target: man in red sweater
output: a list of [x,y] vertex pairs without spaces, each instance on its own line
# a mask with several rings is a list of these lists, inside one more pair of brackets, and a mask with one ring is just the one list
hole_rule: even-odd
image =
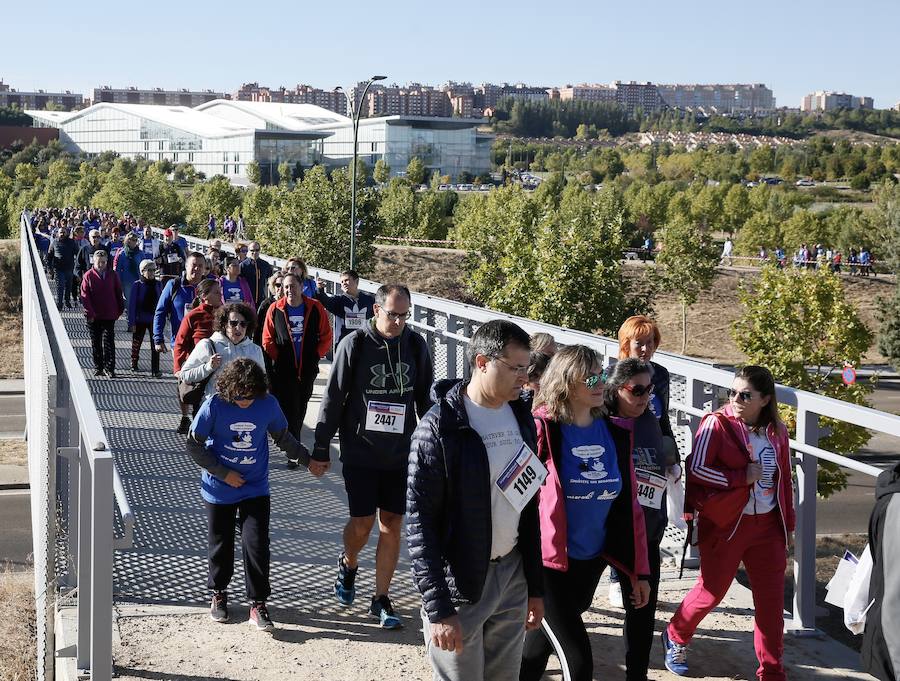
[[93,359],[95,368],[94,376],[99,377],[105,375],[115,379],[115,360],[114,327],[115,320],[119,318],[125,309],[125,303],[119,276],[108,268],[108,253],[103,250],[96,250],[92,258],[92,267],[82,278],[80,297],[84,310],[91,339]]

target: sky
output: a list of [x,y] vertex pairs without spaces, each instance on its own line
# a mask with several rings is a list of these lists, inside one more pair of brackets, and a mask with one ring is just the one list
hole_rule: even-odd
[[4,3],[0,44],[0,80],[19,90],[90,92],[100,85],[222,90],[231,93],[246,81],[274,87],[303,83],[327,89],[350,86],[372,75],[387,75],[387,83],[419,82],[438,86],[448,80],[557,86],[567,84],[636,80],[663,83],[765,83],[775,94],[777,105],[797,107],[803,95],[824,88],[874,97],[876,108],[888,108],[900,101],[900,0],[858,0],[854,2],[786,0],[780,2],[688,0],[679,1],[585,0],[465,2],[442,0],[391,0],[387,2],[280,0],[261,2],[160,0],[150,3],[99,0],[49,1]]

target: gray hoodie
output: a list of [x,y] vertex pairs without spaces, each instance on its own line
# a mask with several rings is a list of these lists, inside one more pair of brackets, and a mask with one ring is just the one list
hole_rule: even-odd
[[[204,339],[197,344],[184,364],[180,372],[180,379],[187,383],[199,383],[209,377],[211,377],[204,390],[204,398],[216,392],[215,375],[231,361],[244,357],[252,359],[265,370],[262,349],[247,336],[240,343],[235,344],[222,333],[217,331],[208,339]],[[217,369],[213,369],[210,359],[215,353],[222,356],[222,362]]]
[[[343,464],[381,470],[399,470],[406,467],[412,433],[418,421],[431,407],[429,393],[433,378],[432,361],[424,338],[406,326],[398,338],[386,339],[376,331],[372,319],[365,327],[346,336],[338,345],[322,402],[315,432],[313,460],[329,460],[329,442],[339,430],[340,458]],[[399,432],[392,432],[377,423],[376,409],[368,410],[371,402],[405,406],[401,432],[399,416],[391,425]]]

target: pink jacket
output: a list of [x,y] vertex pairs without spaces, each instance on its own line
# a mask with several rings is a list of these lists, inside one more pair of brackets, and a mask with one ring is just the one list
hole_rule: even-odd
[[[649,579],[650,574],[644,514],[636,495],[637,486],[632,459],[632,434],[605,420],[616,444],[619,469],[622,473],[623,489],[611,508],[606,524],[613,523],[613,529],[607,532],[607,542],[601,557],[629,577],[634,584],[638,579]],[[548,475],[539,492],[539,505],[542,555],[544,567],[564,571],[568,570],[567,535],[567,521],[564,496],[560,478],[561,436],[559,424],[547,418],[543,406],[534,413],[537,431],[538,455],[548,468]]]
[[84,308],[86,316],[90,321],[95,319],[103,321],[116,320],[121,316],[125,308],[125,303],[121,284],[118,274],[108,267],[102,275],[93,267],[84,274],[81,284],[80,299]]
[[[750,442],[748,429],[742,420],[734,416],[730,404],[704,417],[694,439],[694,449],[687,463],[687,501],[698,494],[707,496],[732,490],[748,492],[733,503],[721,505],[707,504],[700,516],[709,516],[710,510],[728,517],[717,516],[713,522],[720,527],[729,527],[728,538],[732,536],[742,518],[744,504],[749,496],[749,486],[746,481],[746,465],[751,462],[752,446]],[[765,435],[775,450],[778,473],[777,503],[786,535],[794,530],[795,522],[788,432],[783,424],[768,424]],[[738,503],[742,497],[744,503]]]

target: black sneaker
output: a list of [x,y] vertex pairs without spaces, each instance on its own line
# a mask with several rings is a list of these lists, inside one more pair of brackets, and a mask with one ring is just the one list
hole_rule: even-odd
[[289,470],[293,470],[298,468],[298,462],[290,459],[288,459],[286,464],[286,468]]
[[338,576],[334,584],[334,592],[341,604],[347,606],[353,603],[355,596],[355,579],[358,571],[358,567],[351,570],[346,566],[344,553],[342,552],[339,557],[338,564],[339,571]]
[[155,371],[151,374],[153,378],[157,379],[162,378],[162,373],[158,371]]
[[216,622],[226,622],[229,617],[227,606],[227,593],[223,591],[218,591],[213,594],[211,605],[210,614],[211,619]]
[[257,602],[252,604],[249,617],[249,623],[261,631],[272,631],[275,627],[268,613],[265,603],[261,602]]
[[131,366],[131,370],[134,372],[138,372],[139,371],[138,364],[137,362],[132,362]]
[[187,416],[182,416],[178,427],[177,428],[177,433],[183,435],[188,434],[191,424],[191,419]]
[[377,597],[373,597],[368,613],[379,620],[382,628],[391,630],[403,628],[402,620],[395,613],[388,595],[382,595]]
[[114,370],[110,369],[106,371],[106,375],[110,378],[114,379],[118,377],[117,376]]
[[102,377],[106,374],[105,373],[103,369],[95,369],[94,373],[94,377]]

